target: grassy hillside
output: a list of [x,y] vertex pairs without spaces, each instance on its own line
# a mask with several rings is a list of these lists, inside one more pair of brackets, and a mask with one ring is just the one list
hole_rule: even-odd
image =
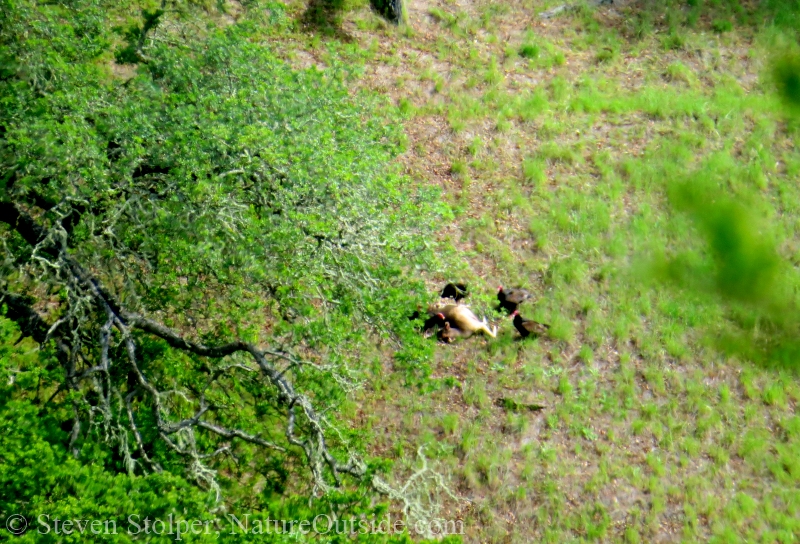
[[[363,0],[328,3],[287,0],[286,8],[228,1],[173,18],[161,35],[163,48],[175,33],[243,25],[243,39],[272,62],[275,54],[296,69],[310,69],[315,90],[341,78],[354,102],[370,106],[342,113],[370,127],[364,148],[386,162],[389,153],[371,146],[384,138],[403,147],[394,168],[366,161],[371,186],[401,211],[386,219],[370,193],[363,212],[380,226],[415,223],[403,184],[427,202],[421,222],[438,215],[430,258],[413,235],[415,254],[427,255],[402,271],[401,244],[377,235],[391,265],[360,266],[373,256],[369,247],[346,253],[348,269],[328,286],[328,267],[340,265],[336,255],[323,258],[291,220],[282,226],[313,259],[289,251],[269,282],[291,281],[292,289],[269,293],[241,278],[225,318],[246,320],[243,330],[262,341],[285,340],[316,361],[327,356],[365,387],[329,387],[324,377],[311,379],[315,400],[335,399],[342,424],[341,442],[365,449],[369,458],[390,460],[390,480],[402,482],[419,467],[419,450],[445,478],[451,493],[439,492],[440,518],[464,520],[464,542],[611,542],[738,541],[795,542],[800,531],[800,431],[796,297],[800,259],[800,158],[797,120],[786,113],[773,89],[773,54],[798,50],[793,3],[670,2],[656,6],[622,1],[594,8],[578,6],[548,20],[538,16],[559,1],[407,0],[408,26],[386,24]],[[416,279],[424,282],[431,297],[444,282],[456,279],[471,285],[470,305],[500,328],[496,339],[473,338],[447,346],[413,340],[406,317],[418,299]],[[303,461],[288,454],[257,469],[280,474],[280,487],[268,488],[247,469],[221,470],[237,506],[307,516],[317,512],[304,506],[309,484],[286,476]],[[524,316],[552,324],[549,337],[520,341],[510,321],[493,309],[497,285],[527,287],[536,297],[522,307]],[[319,129],[319,172],[332,167],[344,187],[360,196],[347,168],[361,155],[337,156],[328,131]],[[16,333],[4,322],[4,375],[35,367],[29,344],[11,350]],[[108,55],[95,61],[109,78],[130,79],[137,70]],[[301,220],[333,237],[340,212],[328,210],[323,221],[303,214]],[[273,94],[280,85],[251,67],[237,65],[236,81],[253,76]],[[199,493],[167,504],[201,512],[210,498]],[[122,28],[139,19],[139,12],[122,8],[110,18]],[[243,319],[238,303],[273,299],[247,308],[264,321]],[[182,81],[181,56],[169,55],[173,80]],[[287,146],[285,165],[310,178]],[[203,134],[177,131],[188,150]],[[342,208],[343,216],[358,224],[361,209]],[[219,144],[219,155],[232,162],[243,158]],[[255,132],[241,145],[269,147]],[[217,72],[212,53],[198,73]],[[280,68],[287,90],[300,80]],[[190,302],[179,288],[171,296],[189,309]],[[379,128],[399,121],[405,135]],[[274,145],[292,141],[288,125]],[[24,406],[16,411],[33,420],[37,412]],[[11,377],[2,398],[16,395]],[[27,389],[47,398],[33,379]],[[365,498],[333,497],[340,505]],[[255,227],[243,247],[262,236]],[[21,449],[23,435],[6,440]],[[260,260],[248,260],[258,278]],[[176,280],[167,268],[164,286]],[[134,81],[150,84],[143,71]],[[61,491],[68,498],[84,488]],[[360,130],[347,132],[360,143]]]
[[[364,70],[357,84],[390,95],[405,114],[408,145],[401,162],[417,183],[442,186],[454,217],[442,224],[438,236],[454,258],[427,276],[431,292],[447,279],[466,279],[474,289],[471,304],[495,319],[502,331],[496,340],[473,339],[437,349],[432,375],[415,390],[399,372],[378,372],[363,399],[363,422],[373,429],[377,451],[405,463],[420,442],[451,472],[454,489],[466,500],[449,506],[466,520],[468,542],[673,541],[794,541],[800,528],[800,419],[796,411],[800,393],[793,352],[759,344],[758,312],[706,288],[680,289],[673,283],[650,282],[653,262],[682,255],[686,275],[709,254],[702,229],[669,203],[670,188],[681,182],[706,187],[746,204],[749,226],[773,238],[791,293],[796,285],[800,157],[795,122],[783,116],[769,80],[771,55],[795,47],[790,29],[764,24],[770,21],[792,25],[784,6],[676,3],[658,8],[625,2],[595,9],[581,8],[546,21],[537,15],[557,2],[410,1],[410,26],[396,31],[363,7],[345,14],[341,33],[333,40],[301,35],[285,51],[299,65],[339,57]],[[532,287],[538,297],[522,313],[553,325],[551,338],[520,342],[511,324],[492,313],[491,300],[498,284]],[[510,411],[496,404],[502,397],[547,405],[541,412]],[[732,338],[751,347],[745,352],[730,349]],[[385,360],[382,371],[398,370],[397,361]]]

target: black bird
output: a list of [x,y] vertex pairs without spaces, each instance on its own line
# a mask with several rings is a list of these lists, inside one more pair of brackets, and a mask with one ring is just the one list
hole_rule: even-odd
[[447,324],[445,317],[442,313],[438,313],[430,316],[424,323],[422,329],[424,333],[436,327],[442,328]]
[[441,298],[450,298],[459,301],[467,296],[467,288],[466,284],[460,283],[448,283],[442,290],[440,293]]
[[526,290],[519,288],[504,289],[501,285],[498,289],[497,298],[500,303],[499,308],[505,309],[510,313],[516,311],[519,304],[531,298],[531,294]]
[[[463,333],[460,329],[451,326],[449,322],[445,320],[443,329],[439,330],[438,336],[440,340],[445,343],[451,343],[457,338],[461,337]],[[443,314],[437,314],[443,317],[444,318]]]
[[550,327],[550,325],[537,322],[533,320],[525,319],[520,315],[518,310],[516,310],[510,315],[514,318],[513,323],[515,327],[519,332],[522,337],[527,337],[532,334],[535,336],[546,334]]

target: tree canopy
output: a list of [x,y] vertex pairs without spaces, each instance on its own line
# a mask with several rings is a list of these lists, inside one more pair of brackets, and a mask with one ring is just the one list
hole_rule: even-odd
[[[347,392],[358,385],[367,337],[398,338],[411,330],[399,302],[415,300],[416,285],[408,271],[432,258],[426,240],[437,214],[435,194],[414,189],[390,164],[402,141],[390,113],[376,98],[348,91],[344,67],[297,71],[279,60],[266,42],[263,24],[243,23],[224,28],[200,27],[183,5],[142,12],[141,20],[116,26],[114,6],[95,0],[49,3],[4,0],[0,46],[3,68],[0,77],[0,234],[4,248],[0,294],[6,317],[16,325],[4,324],[4,335],[30,337],[42,351],[10,351],[2,357],[3,427],[16,429],[2,438],[12,452],[21,441],[41,454],[42,466],[28,468],[40,484],[11,485],[13,460],[4,458],[0,510],[35,515],[61,486],[59,478],[92,478],[118,493],[176,491],[168,506],[210,507],[232,492],[239,498],[254,490],[263,491],[258,508],[289,487],[353,504],[366,496],[339,494],[374,484],[373,469],[360,454],[358,435],[337,420]],[[282,7],[268,4],[258,10],[270,24],[281,24]],[[200,487],[184,493],[188,481]]]

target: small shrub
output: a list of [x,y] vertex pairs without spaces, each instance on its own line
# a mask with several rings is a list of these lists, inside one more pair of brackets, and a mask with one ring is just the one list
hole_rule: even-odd
[[671,32],[663,37],[661,41],[663,49],[668,50],[683,50],[686,44],[686,39],[684,35],[677,32]]
[[715,20],[711,26],[712,30],[717,33],[722,33],[731,31],[733,27],[731,22],[728,20]]
[[523,161],[522,170],[524,180],[529,183],[540,184],[546,182],[547,176],[546,178],[545,166],[544,162],[538,159],[528,158]]
[[523,44],[519,50],[519,55],[524,58],[533,59],[539,56],[540,52],[540,46],[533,44]]
[[613,61],[617,57],[619,52],[617,49],[610,47],[604,47],[596,54],[595,61],[598,63],[605,63]]
[[663,76],[667,81],[674,82],[682,82],[690,85],[694,80],[692,72],[681,62],[673,62],[665,70]]

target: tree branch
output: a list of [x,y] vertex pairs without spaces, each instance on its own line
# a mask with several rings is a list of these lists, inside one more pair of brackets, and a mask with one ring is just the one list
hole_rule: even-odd
[[[341,475],[347,474],[359,479],[366,474],[366,467],[351,456],[347,463],[340,463],[327,447],[323,421],[312,406],[309,399],[297,391],[281,372],[269,362],[270,357],[288,361],[292,365],[300,364],[298,360],[280,351],[263,350],[252,344],[238,340],[217,346],[208,346],[188,339],[162,324],[139,314],[127,311],[98,279],[80,265],[66,252],[65,243],[58,244],[47,238],[46,231],[25,212],[15,205],[6,203],[4,208],[7,213],[2,220],[10,225],[31,245],[55,260],[51,264],[67,275],[72,288],[83,292],[82,297],[88,297],[97,310],[105,314],[107,321],[100,331],[100,363],[79,374],[77,380],[71,365],[67,376],[77,382],[95,373],[108,374],[111,364],[109,360],[110,329],[114,328],[122,340],[128,363],[134,374],[140,390],[146,393],[152,404],[152,413],[160,436],[171,449],[190,458],[195,471],[205,479],[211,474],[200,463],[201,454],[197,452],[192,438],[188,449],[175,443],[169,436],[187,432],[191,436],[195,427],[204,429],[224,438],[236,438],[265,447],[286,451],[284,448],[239,429],[228,429],[202,419],[209,409],[201,397],[200,408],[193,417],[172,423],[164,420],[166,414],[162,401],[163,393],[145,376],[138,362],[137,350],[132,331],[137,330],[162,339],[173,348],[199,356],[219,359],[239,353],[246,353],[254,360],[261,372],[276,389],[278,402],[287,408],[286,438],[289,443],[301,449],[311,470],[315,489],[325,492],[329,489],[324,466],[338,487],[342,484]],[[20,297],[10,299],[21,327],[42,344],[46,341],[49,328],[43,320],[22,303]],[[161,467],[147,456],[140,431],[137,426],[132,402],[138,390],[133,390],[125,398],[125,405],[130,428],[141,456],[152,469],[160,472]],[[307,436],[302,437],[297,434],[298,415],[302,416],[303,426]]]

